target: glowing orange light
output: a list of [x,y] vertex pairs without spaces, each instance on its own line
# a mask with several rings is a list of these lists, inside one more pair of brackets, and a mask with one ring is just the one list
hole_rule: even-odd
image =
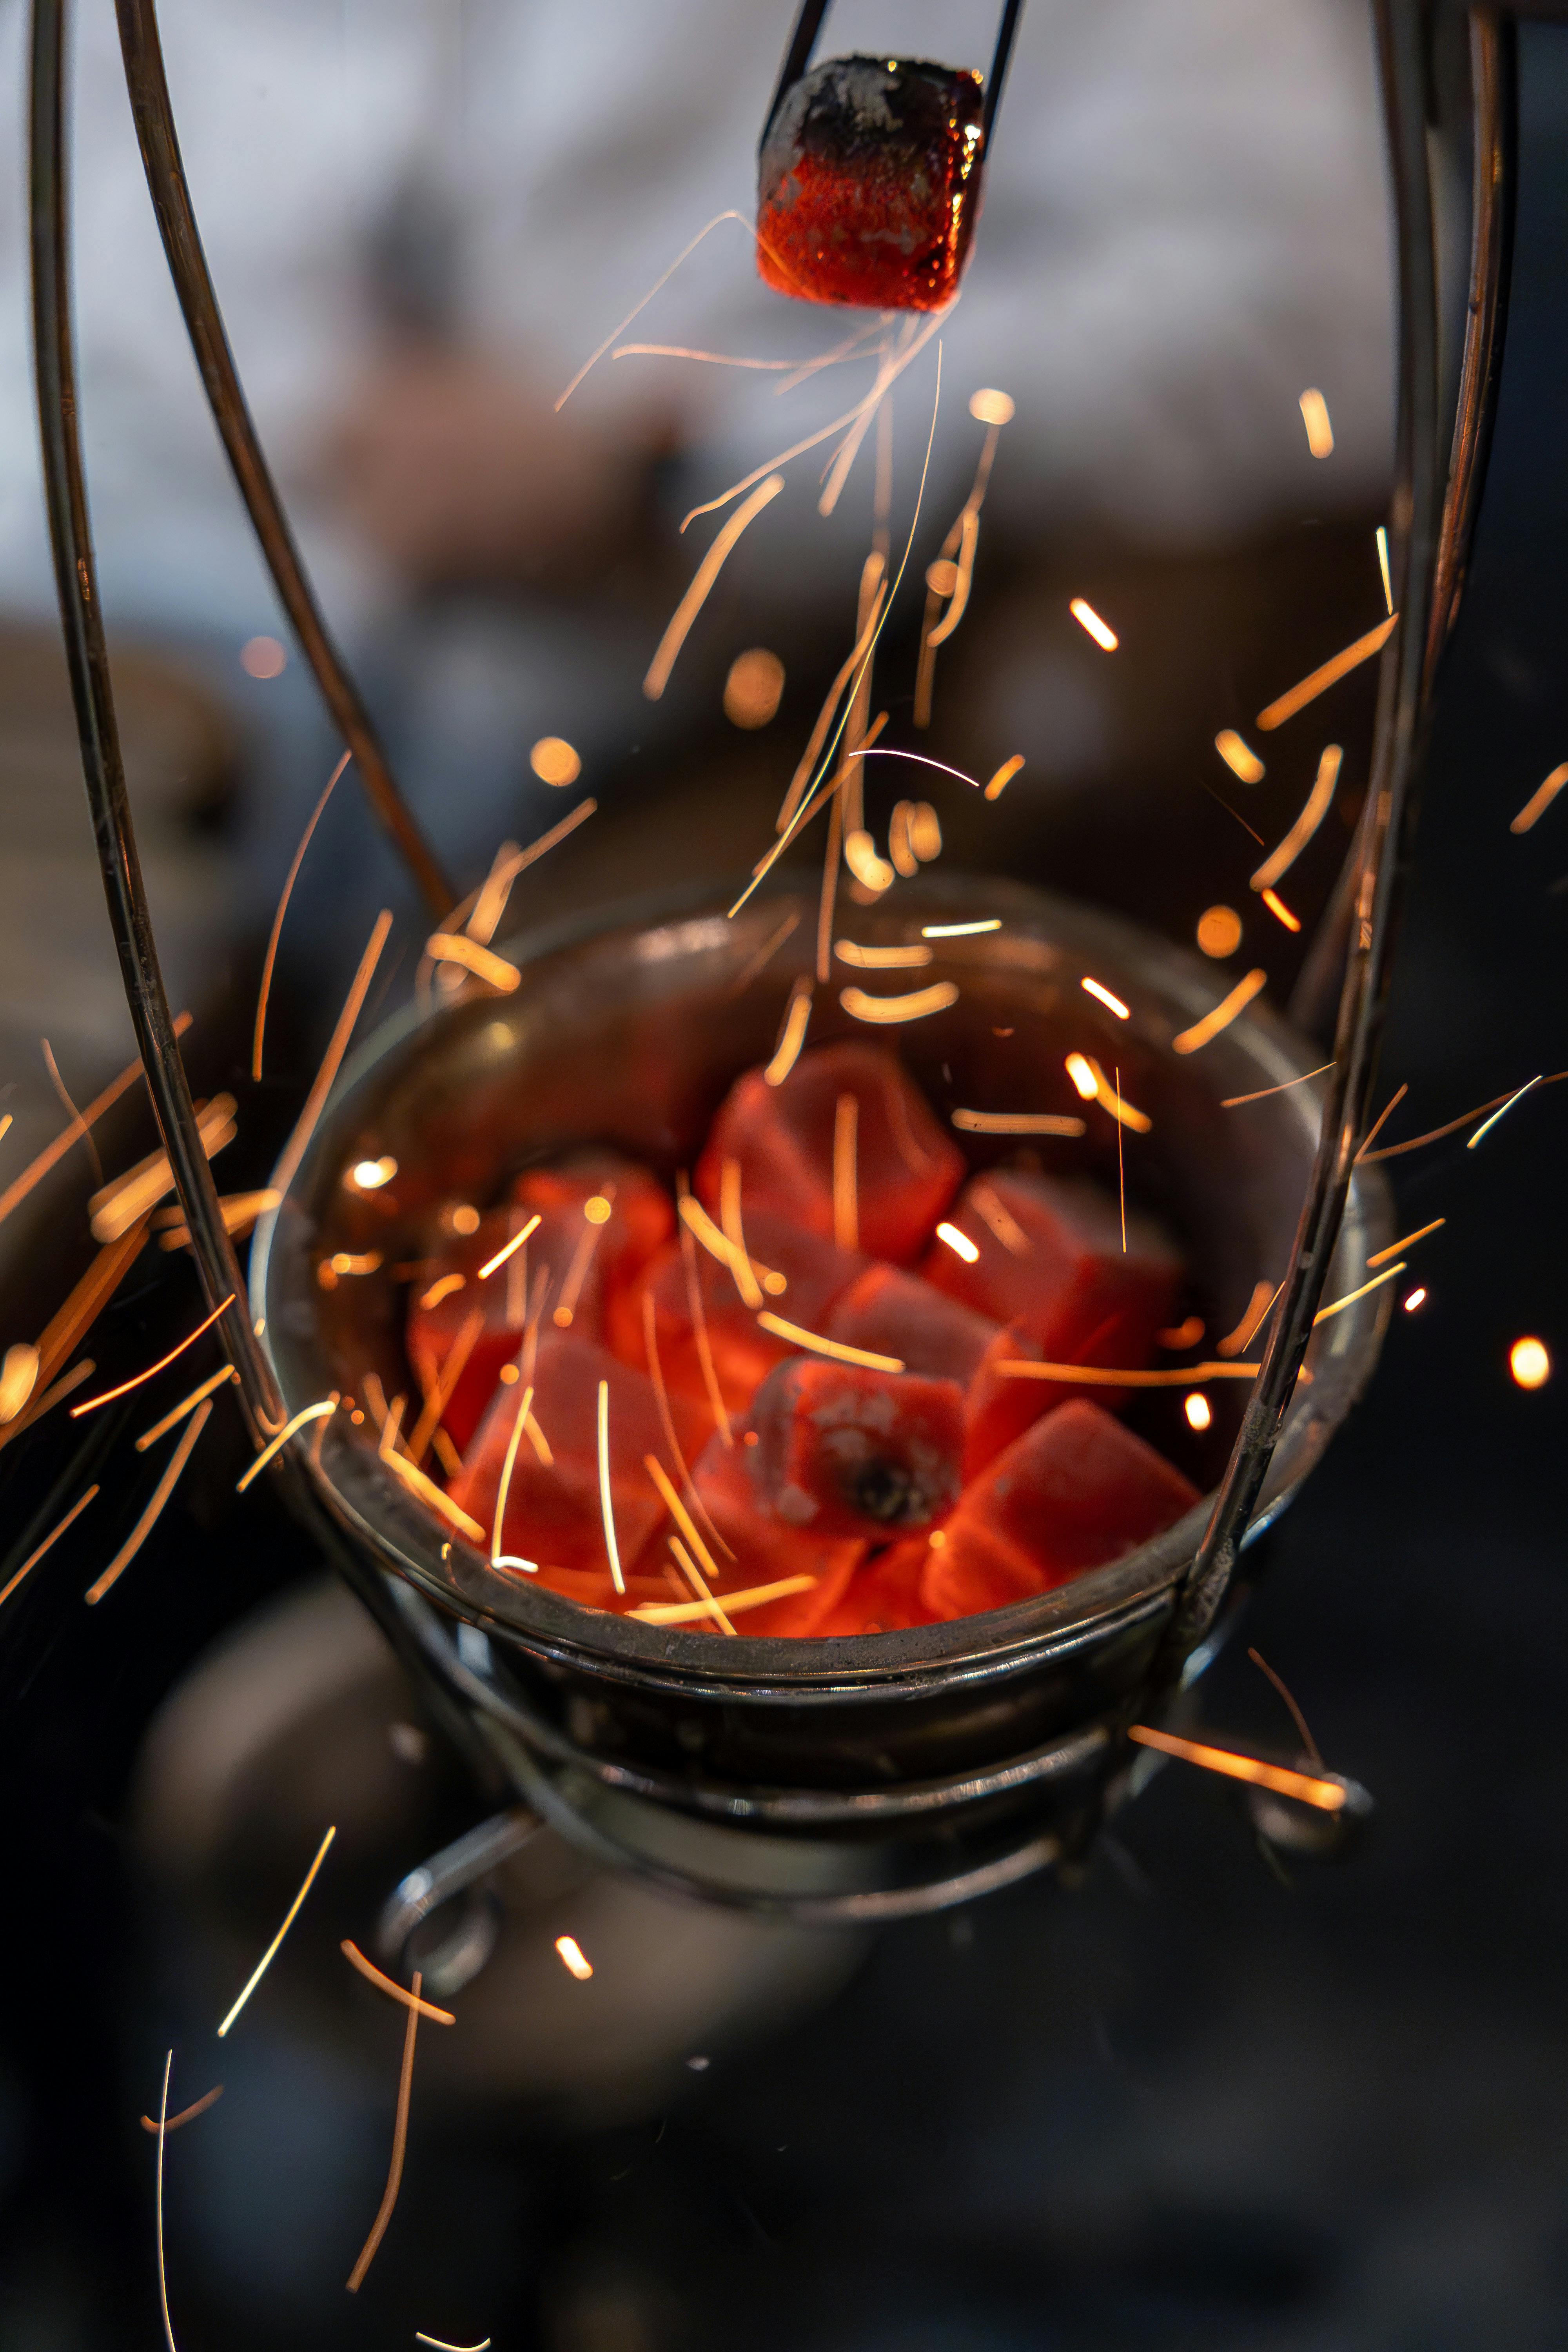
[[963,1260],[971,1264],[977,1262],[980,1253],[976,1244],[954,1224],[944,1221],[936,1227],[936,1237]]
[[1510,831],[1521,835],[1531,829],[1568,781],[1568,761],[1554,768],[1511,821]]
[[1222,758],[1240,781],[1250,785],[1260,782],[1266,773],[1265,765],[1236,730],[1226,728],[1215,737],[1215,747]]
[[454,1233],[464,1237],[470,1236],[479,1230],[480,1217],[479,1210],[470,1204],[458,1204],[451,1210],[449,1221]]
[[858,1349],[813,1332],[765,1310],[755,1318],[763,1328],[797,1347],[843,1361],[874,1370],[901,1372],[907,1368],[903,1360],[883,1353]]
[[1008,784],[1022,770],[1026,763],[1023,755],[1013,755],[999,767],[984,787],[984,796],[988,802],[998,799]]
[[537,740],[531,747],[529,757],[531,771],[542,782],[551,787],[564,788],[575,782],[581,774],[582,764],[580,756],[573,745],[561,737],[546,736]]
[[555,1948],[564,1966],[577,1980],[585,1982],[593,1977],[594,1969],[575,1938],[567,1934],[555,1938]]
[[1074,1052],[1067,1057],[1065,1066],[1067,1074],[1079,1095],[1085,1100],[1094,1099],[1099,1089],[1094,1072],[1088,1060],[1081,1053]]
[[1517,1385],[1528,1391],[1534,1391],[1543,1386],[1552,1375],[1552,1361],[1549,1349],[1540,1339],[1532,1336],[1520,1339],[1511,1347],[1509,1359],[1510,1373]]
[[1394,612],[1388,541],[1386,526],[1379,525],[1375,536],[1381,578],[1385,602],[1385,610],[1391,616]]
[[[198,1326],[162,1359],[128,1381],[72,1408],[71,1418],[79,1417],[128,1392],[150,1380],[174,1361],[208,1330],[235,1301],[231,1292]],[[0,1375],[0,1389],[5,1388],[4,1377]],[[0,1413],[0,1417],[10,1418],[10,1414]]]
[[770,724],[778,710],[785,680],[784,666],[776,654],[763,648],[752,648],[738,656],[729,669],[723,692],[722,705],[726,717],[737,727],[750,731]]
[[1266,985],[1267,974],[1260,967],[1247,973],[1224,999],[1199,1021],[1172,1039],[1173,1050],[1179,1055],[1186,1055],[1198,1051],[1228,1025]]
[[1130,1019],[1130,1009],[1100,983],[1090,978],[1084,978],[1080,983],[1081,987],[1111,1011],[1116,1017],[1124,1020]]
[[1342,747],[1330,743],[1321,756],[1317,776],[1302,811],[1277,849],[1258,867],[1250,879],[1250,887],[1259,892],[1279,880],[1313,836],[1331,803],[1342,760]]
[[1085,599],[1077,596],[1069,603],[1069,612],[1094,641],[1107,653],[1117,649],[1119,643],[1117,635]]
[[262,635],[249,639],[241,648],[239,658],[241,667],[251,678],[265,681],[282,676],[287,665],[287,650],[279,641],[270,636]]
[[1394,629],[1398,615],[1391,614],[1387,619],[1302,679],[1258,714],[1257,723],[1263,731],[1272,731],[1312,700],[1380,650]]
[[361,1160],[348,1171],[348,1181],[357,1190],[369,1191],[380,1189],[395,1178],[398,1171],[398,1161],[388,1154],[374,1160]]
[[1000,426],[1011,421],[1016,413],[1016,404],[1013,398],[1003,391],[983,387],[973,394],[968,404],[971,415],[984,425]]
[[365,1957],[351,1939],[342,1939],[340,1949],[363,1977],[407,2008],[417,2010],[418,2013],[432,2021],[452,2026],[457,2021],[454,2014],[423,2000],[388,1977]]
[[1306,432],[1310,455],[1316,459],[1325,459],[1333,453],[1334,438],[1327,404],[1322,393],[1314,387],[1300,393],[1299,404]]
[[812,984],[808,980],[797,981],[787,1009],[774,1052],[764,1071],[764,1083],[774,1087],[782,1085],[793,1068],[804,1044],[812,1011]]
[[1284,904],[1272,888],[1266,887],[1260,893],[1261,901],[1287,930],[1296,934],[1301,930],[1301,920]]
[[643,691],[647,699],[658,700],[661,697],[677,657],[731,551],[753,519],[785,487],[783,474],[773,473],[755,488],[721,529],[700,565],[668,626],[644,679]]
[[1002,918],[993,918],[950,924],[923,925],[921,931],[922,940],[931,940],[969,936],[998,930],[1002,928]]
[[1418,1286],[1411,1292],[1403,1303],[1405,1311],[1413,1312],[1419,1308],[1426,1300],[1428,1294],[1425,1286]]
[[503,995],[514,992],[520,983],[521,974],[518,967],[466,935],[437,932],[426,939],[426,951],[434,961],[459,967]]
[[218,2039],[226,2037],[270,1964],[300,1908],[335,1837],[336,1832],[335,1825],[329,1827],[300,1888],[284,1916],[279,1929],[231,2008],[217,2029]]
[[[724,1595],[723,1607],[725,1614],[740,1613],[805,1590],[815,1589],[820,1580],[815,1575],[804,1573]],[[659,1624],[679,1624],[696,1622],[711,1615],[717,1608],[717,1601],[700,1600],[695,1601],[644,1604],[629,1612],[640,1622]]]
[[[380,2207],[369,2236],[346,2283],[347,2291],[356,2294],[379,2246],[398,2197],[405,2148],[413,2067],[419,2006],[409,2006],[406,2018],[405,2033],[388,2179]],[[422,1987],[421,1973],[415,1970],[411,1986],[416,2001]]]
[[1325,1811],[1342,1811],[1348,1800],[1345,1789],[1334,1781],[1266,1764],[1251,1757],[1177,1738],[1144,1726],[1133,1726],[1127,1736],[1136,1743],[1149,1747],[1211,1770],[1295,1798]]
[[944,982],[909,994],[886,998],[872,997],[858,987],[848,986],[840,992],[839,1001],[843,1009],[854,1018],[872,1024],[894,1024],[922,1018],[952,1007],[961,992],[955,984]]
[[1208,1400],[1200,1392],[1194,1391],[1185,1398],[1184,1407],[1185,1417],[1190,1426],[1196,1432],[1207,1431],[1212,1422],[1212,1411]]
[[1085,1122],[1076,1116],[1008,1113],[989,1113],[959,1108],[951,1114],[953,1127],[968,1132],[1005,1134],[1047,1134],[1071,1137],[1081,1136],[1085,1131]]
[[1243,928],[1240,919],[1233,909],[1223,904],[1209,908],[1200,918],[1196,929],[1197,943],[1204,953],[1217,960],[1223,960],[1234,953],[1241,940]]

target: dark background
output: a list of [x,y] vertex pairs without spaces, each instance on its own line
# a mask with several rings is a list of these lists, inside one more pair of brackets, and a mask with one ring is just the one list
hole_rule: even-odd
[[[1376,1822],[1341,1865],[1279,1868],[1224,1789],[1174,1767],[1124,1816],[1076,1892],[1036,1881],[959,1914],[886,1932],[827,2004],[686,2071],[651,2117],[611,2124],[539,2106],[416,2099],[403,2200],[363,2294],[350,2305],[341,2284],[379,2190],[397,2061],[395,2026],[372,2073],[279,2026],[224,2052],[225,2102],[170,2146],[170,2262],[176,2337],[185,2348],[409,2343],[416,2326],[459,2342],[598,2352],[734,2344],[927,2352],[955,2346],[1542,2352],[1568,2339],[1568,2025],[1564,2020],[1564,1589],[1561,1381],[1526,1396],[1507,1377],[1510,1341],[1535,1330],[1564,1359],[1562,1207],[1568,1087],[1531,1097],[1473,1154],[1458,1137],[1393,1163],[1402,1230],[1446,1216],[1418,1265],[1430,1299],[1395,1322],[1371,1395],[1268,1546],[1247,1635],[1295,1690],[1326,1757],[1374,1791]],[[68,1538],[7,1608],[0,1660],[5,1906],[0,1930],[0,2344],[42,2352],[153,2346],[161,2337],[153,2257],[152,2144],[138,2128],[176,2039],[176,2104],[207,2086],[210,2029],[171,1958],[180,1923],[130,1853],[126,1798],[140,1737],[168,1688],[222,1630],[314,1569],[268,1496],[232,1503],[239,1443],[220,1423],[111,1610],[79,1607],[99,1553]],[[1563,1061],[1568,797],[1523,839],[1507,822],[1563,753],[1568,499],[1568,36],[1531,27],[1522,37],[1523,174],[1504,383],[1472,573],[1445,674],[1384,1080],[1411,1087],[1395,1131],[1417,1132]],[[1185,937],[1205,894],[1208,837],[1193,817],[1184,862],[1124,829],[1125,902]],[[0,1461],[8,1535],[47,1527],[91,1475],[54,1425]],[[164,1262],[118,1303],[100,1359],[131,1370],[190,1322],[190,1273]],[[1279,1700],[1237,1644],[1205,1685],[1206,1720],[1242,1739],[1287,1744]],[[1051,841],[1047,878],[1089,887],[1113,819],[1087,814]],[[1277,549],[1215,567],[1216,611],[1278,575]],[[243,1143],[260,1181],[289,1097],[255,1106]],[[358,2225],[311,2227],[346,2179]],[[105,1429],[111,1475],[145,1413]],[[1308,595],[1335,562],[1301,541]],[[1293,670],[1282,607],[1275,683]]]

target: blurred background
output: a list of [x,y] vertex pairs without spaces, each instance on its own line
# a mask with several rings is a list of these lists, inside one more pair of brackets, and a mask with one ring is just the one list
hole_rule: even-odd
[[[1510,1384],[1511,1340],[1563,1345],[1556,1173],[1564,1093],[1542,1093],[1470,1156],[1460,1137],[1394,1162],[1403,1230],[1443,1215],[1368,1402],[1265,1549],[1249,1637],[1294,1690],[1329,1760],[1372,1787],[1370,1836],[1332,1873],[1263,1853],[1223,1793],[1162,1775],[1073,1889],[1035,1885],[871,1939],[761,1928],[607,1883],[541,1841],[507,1867],[507,1929],[458,2023],[422,2031],[406,2177],[364,2288],[342,2292],[384,2178],[400,2022],[341,1962],[389,1888],[477,1802],[374,1636],[261,1489],[236,1507],[238,1431],[216,1423],[113,1608],[79,1600],[105,1536],[44,1562],[0,1618],[1,1801],[13,1900],[0,1957],[0,2345],[65,2352],[159,2342],[149,2140],[165,2051],[176,2047],[173,2107],[225,2085],[220,2104],[169,2143],[171,2300],[186,2347],[410,2342],[657,2352],[748,2336],[761,2346],[1558,2346],[1568,2316],[1561,1939],[1561,1413]],[[198,216],[258,424],[396,771],[460,888],[591,792],[591,822],[518,885],[517,923],[749,867],[854,627],[874,488],[870,441],[829,518],[819,454],[736,548],[657,702],[642,679],[715,524],[688,513],[862,394],[863,355],[788,384],[845,323],[753,279],[749,236],[720,222],[622,335],[618,322],[707,223],[751,202],[787,12],[762,0],[174,0],[164,46]],[[1365,782],[1374,666],[1261,743],[1255,717],[1385,611],[1375,545],[1393,419],[1392,257],[1370,17],[1355,0],[1035,0],[1026,13],[963,299],[898,386],[891,443],[894,552],[935,554],[968,490],[984,432],[967,400],[985,385],[1017,412],[999,438],[967,616],[942,654],[929,732],[914,725],[920,596],[905,590],[878,659],[889,741],[984,774],[1026,762],[1001,802],[935,792],[947,856],[1084,895],[1187,944],[1215,905],[1242,917],[1219,962],[1266,967],[1283,1003]],[[424,927],[350,771],[315,835],[285,928],[265,1077],[247,1075],[260,950],[284,874],[339,749],[286,632],[211,430],[145,197],[110,10],[79,8],[72,27],[82,430],[142,857],[189,1061],[205,1091],[232,1086],[226,1189],[266,1181],[377,908],[398,916],[371,1018],[406,994]],[[1385,1064],[1414,1134],[1561,1063],[1566,800],[1515,838],[1508,823],[1563,755],[1567,34],[1521,33],[1522,182],[1503,391],[1475,560],[1440,712]],[[79,1101],[132,1052],[83,809],[37,476],[26,275],[24,9],[0,0],[0,1098],[7,1178],[64,1115],[41,1049]],[[83,1203],[96,1179],[79,1150],[0,1225],[1,1340],[33,1336],[91,1254]],[[0,1461],[19,1540],[91,1475],[129,1525],[146,1498],[126,1426],[105,1416],[101,1463],[47,1422]],[[868,0],[833,10],[827,46],[984,64],[994,11]],[[191,1326],[184,1261],[137,1273],[94,1345],[104,1370],[134,1370]],[[1306,927],[1282,929],[1247,887],[1334,740],[1342,781],[1285,894]],[[290,1942],[231,2042],[211,2038],[330,1819],[340,1843]],[[1208,1720],[1243,1741],[1288,1739],[1279,1699],[1238,1648],[1215,1669]],[[725,711],[738,656],[765,647],[784,671],[777,713],[760,728]],[[94,1130],[110,1167],[151,1143],[137,1096]],[[766,369],[609,352],[554,404],[604,338],[770,363]],[[574,746],[576,792],[531,764],[546,736]],[[1233,728],[1267,756],[1244,783],[1213,740]],[[1321,393],[1332,448],[1315,456],[1299,395]],[[596,1957],[579,1986],[556,1961],[563,1927]],[[1075,595],[1113,623],[1112,656],[1068,610]],[[879,839],[908,779],[868,786]]]

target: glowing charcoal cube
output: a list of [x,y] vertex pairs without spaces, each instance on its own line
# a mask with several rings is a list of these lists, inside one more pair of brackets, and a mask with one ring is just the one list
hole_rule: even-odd
[[929,1554],[921,1597],[934,1616],[949,1618],[973,1614],[1048,1590],[1118,1558],[1173,1525],[1198,1500],[1196,1489],[1154,1450],[1096,1404],[1079,1400],[1062,1404],[1036,1423],[971,1484]]
[[769,1087],[760,1068],[740,1077],[717,1114],[697,1171],[696,1190],[711,1214],[718,1215],[724,1161],[738,1161],[747,1243],[754,1211],[768,1211],[830,1241],[846,1237],[847,1224],[854,1228],[854,1245],[869,1255],[905,1265],[917,1255],[963,1175],[964,1160],[895,1057],[875,1047],[845,1042],[805,1053],[779,1087]]
[[763,142],[759,163],[757,254],[760,275],[775,290],[805,299],[886,310],[929,310],[943,307],[955,294],[980,207],[982,86],[979,75],[929,63],[857,56],[831,60],[810,71],[786,91]]
[[917,1277],[884,1263],[870,1265],[838,1299],[827,1321],[826,1335],[852,1346],[900,1359],[908,1371],[953,1380],[967,1387],[996,1333],[995,1323]]
[[[608,1320],[609,1343],[622,1360],[647,1371],[645,1297],[653,1299],[655,1338],[660,1370],[670,1391],[708,1409],[709,1392],[692,1308],[689,1264],[702,1308],[702,1323],[718,1386],[728,1411],[743,1417],[756,1388],[774,1364],[795,1352],[795,1344],[769,1332],[757,1321],[758,1309],[744,1300],[731,1267],[696,1240],[667,1245],[625,1293],[612,1300]],[[746,1252],[755,1269],[763,1306],[804,1328],[822,1333],[834,1300],[862,1268],[865,1261],[775,1216],[749,1211],[745,1222]]]
[[752,1417],[757,1435],[753,1475],[762,1505],[788,1526],[872,1538],[928,1527],[944,1516],[959,1498],[963,1392],[955,1381],[876,1371],[820,1358],[798,1356],[777,1367],[756,1392]]
[[928,1539],[921,1535],[884,1548],[871,1556],[849,1579],[842,1595],[815,1628],[821,1637],[892,1632],[935,1622],[923,1599],[922,1586],[929,1549]]
[[526,1243],[526,1286],[531,1307],[542,1268],[551,1278],[542,1303],[547,1322],[600,1339],[608,1299],[629,1286],[673,1232],[674,1208],[668,1192],[647,1170],[608,1152],[576,1154],[569,1160],[527,1171],[513,1181],[510,1196],[525,1222],[536,1211],[542,1221]]
[[1134,1212],[1128,1213],[1124,1253],[1120,1205],[1091,1183],[998,1171],[970,1180],[947,1222],[967,1244],[968,1255],[938,1238],[921,1269],[927,1283],[1009,1328],[995,1337],[971,1385],[964,1475],[973,1476],[1025,1428],[1072,1395],[1089,1392],[1110,1411],[1124,1401],[1112,1387],[1093,1389],[996,1373],[994,1366],[1007,1358],[1138,1370],[1150,1361],[1158,1330],[1169,1321],[1182,1277],[1182,1261],[1156,1224]]
[[[526,1424],[516,1449],[501,1536],[501,1550],[556,1570],[605,1571],[608,1560],[599,1475],[598,1421],[600,1381],[608,1382],[609,1486],[622,1570],[629,1570],[665,1518],[665,1507],[645,1467],[645,1455],[655,1454],[668,1470],[662,1423],[651,1382],[595,1344],[570,1335],[543,1339],[537,1354],[531,1429]],[[452,1486],[453,1497],[490,1532],[505,1460],[523,1394],[515,1386],[499,1391]],[[679,1399],[671,1399],[671,1410],[683,1452],[701,1443],[701,1423]]]
[[715,1435],[694,1465],[693,1482],[705,1511],[732,1559],[713,1553],[723,1575],[711,1588],[720,1596],[805,1574],[817,1579],[813,1588],[740,1612],[733,1621],[739,1633],[811,1636],[837,1605],[865,1553],[865,1543],[816,1529],[801,1529],[780,1521],[763,1507],[752,1471],[757,1451],[739,1437],[730,1449]]

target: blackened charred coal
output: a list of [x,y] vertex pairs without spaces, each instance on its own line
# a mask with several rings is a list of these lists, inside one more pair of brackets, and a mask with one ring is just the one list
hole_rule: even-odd
[[940,308],[955,293],[979,209],[982,89],[980,75],[925,61],[858,57],[827,60],[787,90],[763,146],[759,168],[758,264],[764,280],[780,291],[816,301],[918,310]]

